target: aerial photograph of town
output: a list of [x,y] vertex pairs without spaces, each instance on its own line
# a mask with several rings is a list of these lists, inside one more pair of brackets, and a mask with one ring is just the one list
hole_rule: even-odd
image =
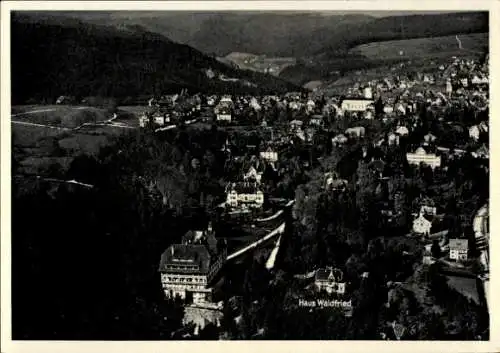
[[489,52],[489,12],[453,11],[428,12],[352,11],[57,11],[13,11],[10,15],[11,107],[11,265],[12,339],[68,341],[263,340],[485,341],[490,341],[489,276]]

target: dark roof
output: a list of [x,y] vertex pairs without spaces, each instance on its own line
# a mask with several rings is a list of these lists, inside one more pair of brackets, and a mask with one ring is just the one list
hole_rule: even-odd
[[449,245],[450,249],[465,250],[469,249],[468,248],[468,239],[450,239],[449,241]]
[[336,281],[340,281],[343,279],[343,275],[341,271],[337,269],[334,269],[330,267],[326,267],[328,268],[321,268],[316,271],[315,279],[321,281],[328,281],[331,274],[335,278],[332,280]]
[[254,183],[252,183],[238,182],[233,184],[235,185],[231,185],[229,189],[230,190],[234,189],[237,193],[244,194],[251,194],[255,193],[261,189]]
[[345,97],[340,101],[342,102],[348,100],[366,101],[374,102],[375,100],[373,98],[371,99],[363,97]]
[[377,171],[381,172],[383,171],[385,166],[385,162],[380,160],[373,160],[373,161],[369,163],[368,167],[371,168],[375,169]]
[[198,269],[185,269],[175,270],[175,272],[184,273],[198,273],[203,274],[208,273],[210,265],[210,255],[207,248],[203,245],[181,244],[173,244],[165,250],[161,256],[159,271],[164,272],[174,270],[167,269],[167,265],[194,265],[198,266]]

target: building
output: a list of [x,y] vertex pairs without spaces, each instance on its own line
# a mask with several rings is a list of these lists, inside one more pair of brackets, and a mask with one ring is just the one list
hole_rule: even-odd
[[369,107],[374,105],[374,100],[372,99],[357,98],[354,98],[350,99],[344,99],[341,104],[341,109],[346,112],[362,112],[366,111]]
[[329,294],[344,294],[346,290],[346,284],[343,280],[343,274],[340,270],[330,267],[325,268],[321,268],[316,271],[315,278],[315,285],[318,291],[325,291]]
[[407,136],[409,133],[409,131],[407,127],[405,126],[398,126],[395,132],[399,135],[402,136]]
[[429,133],[424,136],[424,144],[428,145],[429,144],[434,143],[436,141],[437,137],[429,132]]
[[437,211],[436,207],[432,206],[425,205],[421,205],[420,209],[419,214],[422,215],[436,216],[437,212]]
[[237,183],[229,183],[226,188],[226,204],[232,207],[255,208],[261,208],[264,203],[264,194],[257,183],[245,182],[239,182]]
[[315,115],[313,116],[312,116],[309,122],[312,125],[318,126],[322,126],[323,124],[323,116],[319,115]]
[[363,89],[363,95],[365,99],[369,99],[369,100],[373,99],[373,97],[372,88],[368,86]]
[[260,183],[262,179],[263,171],[263,167],[264,167],[262,163],[259,163],[254,166],[254,165],[251,166],[247,172],[248,173],[245,173],[243,177],[244,181]]
[[469,128],[469,137],[475,141],[478,141],[480,137],[480,133],[481,133],[480,129],[478,125],[474,125]]
[[231,122],[232,118],[232,112],[234,108],[233,100],[229,97],[222,97],[218,105],[214,109],[216,116],[217,121],[222,121]]
[[449,243],[450,259],[457,261],[466,261],[468,258],[468,240],[466,239],[450,239]]
[[214,277],[218,274],[224,263],[227,256],[227,247],[224,241],[216,239],[210,225],[206,231],[189,231],[183,238],[182,243],[170,245],[161,256],[159,271],[161,275],[161,281],[164,293],[166,298],[172,298],[179,297],[183,300],[188,303],[200,304],[212,301],[212,295],[213,289],[209,286]]
[[426,218],[426,216],[422,214],[420,214],[413,222],[413,230],[416,234],[425,235],[430,235],[432,226],[432,221]]
[[260,152],[260,156],[261,158],[270,162],[276,162],[278,159],[278,152],[274,150],[269,146],[268,148],[263,151]]
[[361,138],[365,136],[365,128],[361,126],[357,126],[359,127],[354,127],[346,129],[345,134],[347,136],[352,137],[356,137]]
[[345,144],[348,140],[348,138],[343,134],[338,134],[340,135],[336,135],[333,139],[332,137],[332,142],[333,146],[337,146]]
[[407,160],[410,165],[415,165],[419,166],[422,162],[425,165],[429,166],[433,169],[441,166],[441,157],[431,153],[427,153],[421,146],[413,153],[406,153]]
[[387,141],[389,145],[399,145],[400,141],[400,136],[398,134],[390,132],[387,137]]

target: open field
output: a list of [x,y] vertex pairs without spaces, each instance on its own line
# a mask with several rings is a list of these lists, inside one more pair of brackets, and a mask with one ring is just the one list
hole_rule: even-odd
[[[137,118],[125,116],[121,117],[121,121],[116,120],[115,124],[123,124],[131,128],[125,128],[113,125],[102,125],[96,126],[88,125],[76,130],[69,128],[51,128],[54,118],[68,112],[68,116],[76,119],[66,121],[68,126],[72,126],[81,121],[72,111],[83,111],[95,113],[103,120],[104,113],[98,109],[85,107],[81,109],[56,106],[24,106],[13,108],[13,114],[23,114],[12,117],[13,120],[24,119],[21,123],[15,123],[11,124],[13,156],[19,164],[15,174],[28,174],[47,175],[54,164],[66,171],[74,157],[81,154],[96,155],[101,148],[109,144],[113,137],[126,133],[132,133],[136,130],[131,125],[138,125]],[[40,115],[52,119],[49,123],[37,125],[31,122],[35,115],[40,122]],[[92,124],[93,120],[88,122]]]
[[447,276],[448,280],[448,285],[455,290],[476,303],[479,304],[479,296],[477,286],[477,280],[474,278],[467,278],[455,276]]
[[25,105],[21,106],[16,106],[12,107],[12,121],[14,122],[47,125],[64,128],[74,128],[86,123],[95,123],[105,121],[113,116],[105,110],[92,107],[73,106],[63,105]]
[[[489,33],[479,33],[475,34],[471,34],[452,36],[399,40],[380,42],[376,42],[360,45],[355,47],[350,50],[351,53],[360,54],[370,59],[387,59],[387,60],[399,58],[406,59],[410,59],[418,57],[449,57],[455,55],[463,55],[468,53],[481,55],[485,46],[488,46]],[[460,40],[463,49],[458,48]]]

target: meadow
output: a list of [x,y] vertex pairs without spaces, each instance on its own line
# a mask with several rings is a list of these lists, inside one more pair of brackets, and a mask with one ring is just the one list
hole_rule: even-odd
[[489,33],[477,33],[473,34],[458,35],[458,38],[462,45],[462,49],[460,49],[456,36],[450,36],[387,41],[381,42],[374,42],[357,46],[350,50],[351,53],[362,55],[369,59],[388,60],[400,58],[403,59],[428,58],[449,57],[456,55],[462,56],[467,53],[481,55],[484,53],[484,48],[488,46]]

